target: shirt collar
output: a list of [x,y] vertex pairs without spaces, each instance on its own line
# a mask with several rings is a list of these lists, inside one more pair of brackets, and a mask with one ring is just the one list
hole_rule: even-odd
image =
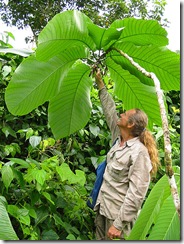
[[[135,142],[139,140],[139,137],[135,137],[131,139],[127,141],[126,141],[125,145],[129,147],[130,147],[135,143],[137,143]],[[119,142],[121,140],[121,136],[119,136]]]

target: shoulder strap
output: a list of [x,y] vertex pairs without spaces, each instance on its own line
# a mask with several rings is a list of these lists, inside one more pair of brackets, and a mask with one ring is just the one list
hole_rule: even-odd
[[118,136],[113,143],[112,146],[113,147],[118,139]]

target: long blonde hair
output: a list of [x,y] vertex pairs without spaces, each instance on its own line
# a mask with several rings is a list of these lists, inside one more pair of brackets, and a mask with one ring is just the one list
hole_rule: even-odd
[[141,110],[136,108],[135,111],[135,113],[130,116],[128,120],[129,123],[134,123],[134,126],[131,132],[134,137],[139,137],[141,142],[145,145],[148,150],[148,151],[152,165],[152,168],[151,175],[156,175],[158,169],[160,165],[157,146],[155,139],[149,130],[146,129],[146,127],[148,123],[148,118],[146,114]]

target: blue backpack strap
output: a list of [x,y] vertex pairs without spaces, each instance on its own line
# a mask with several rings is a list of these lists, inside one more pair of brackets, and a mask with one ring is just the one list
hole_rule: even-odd
[[92,209],[93,209],[96,203],[96,202],[100,188],[102,184],[103,179],[103,175],[105,171],[106,165],[106,160],[104,161],[98,165],[97,169],[96,170],[96,178],[93,189],[92,190],[88,200],[87,201],[87,205]]

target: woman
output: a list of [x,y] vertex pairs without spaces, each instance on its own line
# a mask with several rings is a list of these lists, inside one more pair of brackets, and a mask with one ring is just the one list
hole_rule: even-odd
[[96,228],[96,240],[107,240],[116,238],[120,239],[124,239],[125,235],[129,235],[135,221],[140,210],[149,186],[151,175],[156,173],[159,164],[158,153],[155,141],[151,133],[146,128],[148,121],[147,115],[139,109],[131,109],[122,114],[118,117],[116,110],[115,104],[112,98],[108,93],[106,89],[99,70],[94,76],[99,90],[99,95],[106,120],[112,134],[112,142],[116,141],[114,145],[107,154],[107,164],[102,185],[94,209],[96,212],[95,222]]

